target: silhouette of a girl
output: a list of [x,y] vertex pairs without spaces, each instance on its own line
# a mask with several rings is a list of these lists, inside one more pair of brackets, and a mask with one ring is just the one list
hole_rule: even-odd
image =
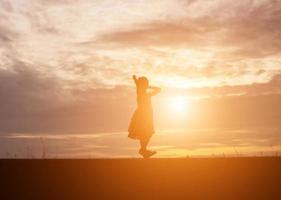
[[158,94],[161,90],[161,89],[157,87],[149,86],[149,82],[147,78],[146,77],[142,77],[138,78],[134,75],[133,74],[133,79],[136,85],[137,97],[137,108],[133,115],[128,129],[129,133],[128,137],[134,139],[136,139],[140,141],[140,146],[139,154],[141,154],[144,158],[148,158],[155,154],[156,152],[157,151],[152,151],[147,149],[147,146],[151,137],[154,133],[153,117],[153,113],[151,101],[151,96]]

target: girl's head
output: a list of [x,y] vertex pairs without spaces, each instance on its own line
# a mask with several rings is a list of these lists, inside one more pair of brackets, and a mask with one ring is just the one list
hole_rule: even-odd
[[143,77],[138,78],[138,87],[140,87],[140,88],[145,90],[146,89],[149,87],[149,83],[148,79],[144,76],[141,76]]

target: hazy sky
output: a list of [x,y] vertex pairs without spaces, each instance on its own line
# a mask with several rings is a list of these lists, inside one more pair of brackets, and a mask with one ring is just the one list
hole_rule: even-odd
[[[152,83],[163,88],[162,94],[153,100],[157,129],[200,127],[198,128],[212,127],[223,128],[228,127],[242,129],[252,127],[275,127],[279,130],[281,123],[281,86],[281,0],[245,0],[241,1],[225,0],[146,0],[139,1],[125,0],[86,0],[82,1],[74,0],[0,0],[0,133],[40,133],[91,132],[126,131],[130,117],[135,107],[134,85],[131,79],[132,74],[146,75]],[[175,96],[183,96],[190,106],[185,116],[172,116],[165,102]]]

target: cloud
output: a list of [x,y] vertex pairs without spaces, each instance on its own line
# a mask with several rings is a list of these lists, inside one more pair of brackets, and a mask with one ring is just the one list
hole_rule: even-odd
[[203,98],[205,97],[224,98],[228,96],[256,96],[267,95],[281,94],[281,80],[280,73],[275,75],[274,75],[272,79],[265,83],[255,83],[247,85],[236,85],[230,86],[228,85],[216,87],[201,87],[197,88],[181,89],[176,90],[170,89],[170,91],[174,91],[177,93],[182,93],[186,90],[186,93],[192,97],[199,97]]
[[[130,30],[122,32],[110,33],[107,36],[106,34],[101,37],[102,42],[111,42],[120,44],[122,47],[131,46],[137,47],[139,46],[143,47],[150,46],[167,46],[172,47],[176,46],[180,47],[182,46],[187,47],[198,46],[204,43],[207,38],[203,41],[198,38],[198,35],[202,34],[207,32],[207,30],[200,30],[200,24],[193,25],[195,24],[181,24],[161,22],[156,22],[149,24],[144,24],[135,30]],[[206,29],[210,28],[205,26]]]
[[[172,47],[183,46],[189,48],[193,47],[198,48],[205,48],[209,46],[222,47],[226,48],[231,47],[235,50],[230,52],[248,58],[266,56],[270,54],[280,53],[280,44],[279,37],[281,33],[280,25],[281,19],[280,13],[281,9],[281,3],[277,1],[266,1],[259,3],[256,1],[249,1],[233,3],[232,1],[216,1],[211,3],[216,5],[214,9],[207,7],[209,9],[204,14],[201,10],[201,15],[196,17],[188,15],[183,18],[172,20],[160,20],[152,22],[148,22],[138,26],[138,28],[129,30],[106,34],[101,37],[101,41],[117,43],[123,47],[127,45],[134,46],[165,46]],[[199,7],[200,4],[206,4],[205,1],[193,1],[193,3],[186,7],[186,11]]]
[[133,86],[131,80],[132,74],[149,76],[152,84],[159,85],[164,88],[185,88],[181,92],[192,95],[216,97],[210,100],[226,100],[232,98],[249,98],[251,102],[259,101],[260,96],[271,99],[275,103],[279,99],[280,89],[280,32],[280,1],[199,1],[109,1],[1,1],[0,3],[0,120],[0,132],[16,132],[93,131],[125,130],[134,104]]
[[[14,61],[13,69],[0,69],[0,108],[1,112],[0,117],[0,133],[20,133],[39,132],[43,133],[48,132],[75,132],[83,130],[86,131],[94,131],[119,130],[128,125],[129,111],[134,104],[131,97],[132,90],[126,87],[119,87],[108,89],[90,89],[84,90],[72,88],[65,88],[65,84],[62,84],[61,80],[33,68],[26,63],[18,61]],[[127,106],[129,102],[132,106]],[[122,120],[119,119],[122,114]]]
[[189,87],[246,84],[265,82],[273,76],[280,68],[279,63],[280,43],[279,39],[280,29],[278,25],[280,21],[280,3],[276,1],[245,1],[241,2],[225,1],[215,1],[209,2],[199,0],[195,1],[143,1],[139,2],[125,1],[104,1],[95,3],[91,1],[37,1],[25,2],[1,1],[0,37],[2,49],[0,53],[1,60],[0,67],[9,68],[14,58],[32,64],[43,73],[48,73],[62,80],[67,87],[105,87],[129,84],[129,78],[132,73],[144,74],[157,80],[158,84],[168,86],[172,85],[169,79],[174,80],[174,87]]
[[[208,3],[201,1],[193,1],[184,7],[187,13],[180,18],[172,19],[163,19],[146,22],[128,30],[119,30],[115,32],[111,32],[101,35],[99,42],[104,45],[111,46],[117,51],[119,49],[140,49],[138,65],[142,68],[148,67],[147,74],[154,74],[163,75],[163,79],[169,79],[163,74],[170,74],[180,79],[186,79],[193,78],[192,83],[199,83],[205,79],[207,83],[214,85],[252,84],[254,82],[265,82],[276,74],[281,67],[277,64],[280,60],[281,47],[280,38],[281,30],[279,25],[281,22],[281,4],[277,1],[246,1],[233,3],[233,1],[215,1]],[[123,51],[119,54],[127,55],[129,61],[133,56],[129,53],[122,53]],[[183,85],[190,85],[187,81],[182,80]],[[191,12],[193,10],[198,10],[199,15]]]
[[[271,128],[261,129],[254,128],[250,129],[210,129],[200,130],[200,129],[180,131],[176,130],[172,130],[164,132],[157,132],[151,144],[151,148],[157,151],[157,156],[178,156],[182,157],[191,156],[211,156],[215,155],[228,156],[237,156],[237,152],[242,155],[258,155],[261,151],[265,155],[276,155],[276,151],[280,148],[281,139],[276,130]],[[137,156],[136,151],[138,149],[137,145],[134,141],[128,142],[127,133],[123,132],[113,132],[115,133],[87,134],[84,133],[74,134],[20,134],[0,135],[0,157],[10,158],[14,157],[27,158],[42,158],[43,154],[43,143],[45,147],[45,153],[47,158],[72,158],[113,157],[133,157]]]
[[[0,120],[0,133],[62,133],[95,132],[122,131],[127,129],[128,123],[135,106],[135,97],[133,89],[126,86],[112,88],[88,89],[65,88],[60,79],[56,79],[43,74],[39,71],[30,70],[27,63],[15,62],[13,71],[0,70],[0,107],[1,111]],[[261,84],[255,84],[247,86],[227,86],[207,88],[180,89],[177,94],[168,94],[171,96],[180,95],[208,97],[194,101],[193,106],[196,112],[186,124],[189,128],[194,127],[209,127],[246,128],[250,126],[262,126],[279,127],[281,114],[279,110],[281,80],[280,75],[276,75],[272,80],[267,83]],[[168,128],[174,122],[164,119],[171,115],[166,115],[167,108],[158,106],[165,101],[165,95],[168,91],[164,89],[163,94],[155,103],[155,117],[157,120],[157,128]]]
[[33,69],[29,69],[24,63],[15,61],[12,69],[0,69],[0,102],[1,116],[0,114],[1,122],[1,132],[9,129],[20,130],[19,127],[22,126],[29,126],[23,122],[28,119],[32,116],[36,118],[37,114],[41,112],[45,112],[55,106],[55,102],[62,102],[62,95],[58,81],[43,74],[41,74]]

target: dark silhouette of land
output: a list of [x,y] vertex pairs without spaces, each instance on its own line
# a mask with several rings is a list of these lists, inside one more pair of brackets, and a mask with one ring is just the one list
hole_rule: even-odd
[[74,200],[89,199],[115,199],[126,200],[149,199],[153,200],[158,199],[224,199],[228,200],[233,199],[237,200],[240,199],[264,199],[268,200],[277,199],[281,199],[281,157],[259,157],[247,158],[196,158],[174,159],[106,159],[46,159],[38,160],[34,159],[18,160],[0,160],[0,169],[1,185],[0,189],[1,199],[61,199]]

